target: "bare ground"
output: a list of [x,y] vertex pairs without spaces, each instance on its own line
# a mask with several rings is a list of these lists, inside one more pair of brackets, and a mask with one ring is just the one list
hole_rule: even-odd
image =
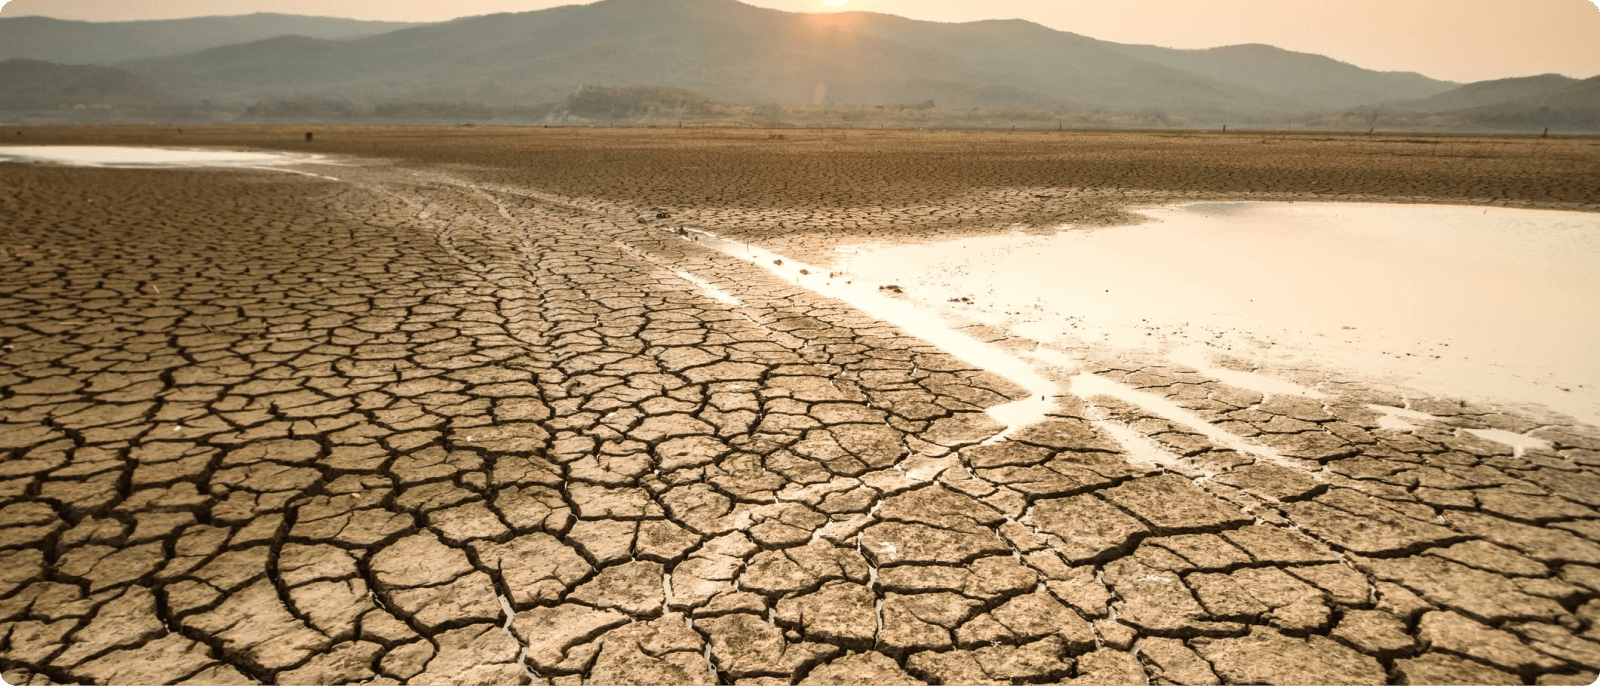
[[[1600,667],[1600,431],[1303,373],[1325,400],[1260,395],[1173,365],[1119,358],[1087,360],[1098,377],[1176,403],[1206,425],[1185,427],[1113,398],[1061,396],[1051,419],[1000,442],[984,409],[1019,397],[1021,389],[879,322],[665,230],[687,224],[810,258],[841,243],[1124,220],[1129,206],[1191,198],[1336,199],[1600,209],[1600,140],[1429,139],[1110,134],[358,129],[319,131],[314,151],[367,159],[308,168],[337,181],[266,171],[116,170],[0,165],[0,667],[9,683],[449,683],[1590,683]],[[232,145],[304,150],[296,129],[29,129],[6,138],[21,143]],[[1160,465],[1129,459],[1107,424],[1132,428],[1171,458]],[[1495,428],[1544,443],[1516,451],[1468,432]],[[1390,428],[1374,405],[1431,414],[1412,429]],[[696,274],[740,303],[716,301],[678,272]]]

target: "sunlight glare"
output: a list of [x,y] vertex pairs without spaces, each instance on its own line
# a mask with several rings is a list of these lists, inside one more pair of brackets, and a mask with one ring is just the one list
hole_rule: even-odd
[[851,0],[823,0],[824,5],[831,8],[844,8]]

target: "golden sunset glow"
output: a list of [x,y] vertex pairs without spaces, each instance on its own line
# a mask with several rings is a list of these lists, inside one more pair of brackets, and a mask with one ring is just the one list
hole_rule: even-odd
[[[740,0],[748,4],[794,12],[833,13],[867,11],[929,21],[954,22],[1018,18],[1102,40],[1190,49],[1260,42],[1295,51],[1321,54],[1371,69],[1414,72],[1461,82],[1555,72],[1582,79],[1600,73],[1600,52],[1593,49],[1600,17],[1590,0],[1183,0],[780,0]],[[560,6],[590,4],[599,0],[465,0],[449,3],[432,0],[46,0],[8,0],[0,17],[39,16],[103,22],[246,14],[262,12],[409,22],[436,22],[476,15],[533,11]]]

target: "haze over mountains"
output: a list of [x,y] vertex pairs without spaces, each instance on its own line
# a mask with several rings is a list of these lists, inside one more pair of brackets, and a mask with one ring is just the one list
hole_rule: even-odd
[[390,32],[414,24],[261,13],[252,15],[168,20],[96,23],[29,16],[0,19],[0,58],[26,58],[69,64],[113,64],[132,60],[181,55],[219,46],[250,42],[285,35],[296,35],[325,39],[359,38]]
[[81,112],[89,108],[108,112],[112,110],[145,114],[181,110],[185,104],[184,100],[155,86],[148,79],[122,69],[92,65],[67,65],[28,59],[10,59],[0,63],[0,112],[45,112],[76,109]]
[[604,0],[590,4],[413,26],[277,15],[98,24],[30,18],[0,19],[0,57],[116,67],[131,78],[110,79],[107,72],[72,72],[84,85],[72,93],[41,88],[53,66],[35,62],[6,62],[0,75],[0,120],[26,99],[32,110],[78,111],[112,103],[144,103],[143,117],[162,107],[207,102],[195,115],[354,120],[407,111],[426,119],[572,121],[576,93],[591,86],[583,103],[595,103],[595,87],[631,89],[598,100],[621,103],[611,110],[585,110],[589,122],[713,112],[722,119],[778,123],[856,107],[856,124],[910,110],[926,124],[934,112],[988,111],[984,119],[1067,120],[1069,113],[1150,126],[1217,122],[1278,123],[1356,116],[1373,122],[1404,113],[1474,123],[1462,113],[1476,111],[1528,126],[1527,115],[1578,121],[1591,109],[1600,111],[1592,85],[1556,75],[1461,86],[1412,73],[1376,72],[1328,58],[1256,44],[1188,51],[1111,43],[1018,20],[944,24],[871,13],[797,14],[749,6],[733,0]]

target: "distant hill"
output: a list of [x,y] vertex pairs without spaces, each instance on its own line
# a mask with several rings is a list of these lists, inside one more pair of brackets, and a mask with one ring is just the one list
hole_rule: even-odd
[[1544,127],[1569,129],[1582,124],[1584,129],[1595,130],[1600,122],[1600,76],[1578,81],[1572,81],[1569,85],[1541,95],[1509,100],[1457,111],[1456,114],[1476,123],[1487,125]]
[[65,111],[141,121],[161,117],[241,121],[607,123],[702,122],[865,126],[1178,126],[1220,123],[1280,125],[1291,121],[1332,128],[1464,128],[1590,130],[1600,117],[1600,81],[1551,74],[1459,85],[1408,72],[1378,72],[1322,56],[1255,44],[1195,50],[1116,44],[1019,20],[937,23],[866,12],[804,14],[754,7],[735,0],[601,0],[593,3],[416,25],[265,14],[166,21],[95,24],[29,17],[0,19],[0,60],[0,87],[0,108],[38,120]]
[[733,103],[900,105],[933,101],[941,108],[1052,108],[1149,112],[1223,121],[1257,117],[1280,121],[1330,106],[1351,107],[1379,98],[1414,100],[1435,94],[1451,85],[1422,77],[1374,72],[1320,58],[1268,48],[1237,55],[1230,52],[1140,50],[1016,20],[944,24],[870,13],[800,14],[754,7],[732,0],[604,0],[533,12],[475,17],[407,28],[353,41],[286,36],[216,47],[180,56],[134,60],[122,65],[188,97],[241,102],[307,96],[364,104],[391,102],[479,102],[493,107],[558,102],[585,86],[677,88]]
[[1600,109],[1600,75],[1576,82],[1567,87],[1545,96],[1540,105],[1563,110],[1570,109]]
[[29,16],[0,18],[0,59],[25,58],[68,64],[113,64],[133,60],[186,54],[205,49],[287,35],[296,35],[324,39],[339,39],[367,37],[415,25],[406,23],[380,22],[263,13],[254,15],[167,20],[96,23]]
[[1469,84],[1420,100],[1376,104],[1323,115],[1319,124],[1349,128],[1374,127],[1381,128],[1472,129],[1536,133],[1546,129],[1553,133],[1593,133],[1600,129],[1600,76],[1579,80],[1555,74],[1494,80]]
[[916,21],[884,14],[851,13],[853,31],[951,57],[978,69],[984,77],[1081,108],[1097,107],[1124,110],[1156,109],[1207,116],[1225,116],[1247,110],[1257,114],[1280,115],[1301,110],[1303,105],[1253,88],[1200,77],[1122,53],[1118,45],[1020,20],[999,20],[954,24]]
[[1143,45],[1122,45],[1117,48],[1129,55],[1240,87],[1250,88],[1311,107],[1330,110],[1447,92],[1460,85],[1409,72],[1379,72],[1365,69],[1321,55],[1295,52],[1260,44],[1246,44],[1199,50],[1182,50]]
[[182,101],[153,84],[146,78],[118,68],[86,65],[64,65],[29,59],[0,60],[0,110],[17,112],[30,111],[56,111],[92,108],[114,108],[125,111],[144,111],[170,109],[183,105]]
[[1399,102],[1375,100],[1370,104],[1387,103],[1391,109],[1403,112],[1449,112],[1513,102],[1537,100],[1578,83],[1578,80],[1557,74],[1547,74],[1537,76],[1501,79],[1471,83],[1424,99]]

